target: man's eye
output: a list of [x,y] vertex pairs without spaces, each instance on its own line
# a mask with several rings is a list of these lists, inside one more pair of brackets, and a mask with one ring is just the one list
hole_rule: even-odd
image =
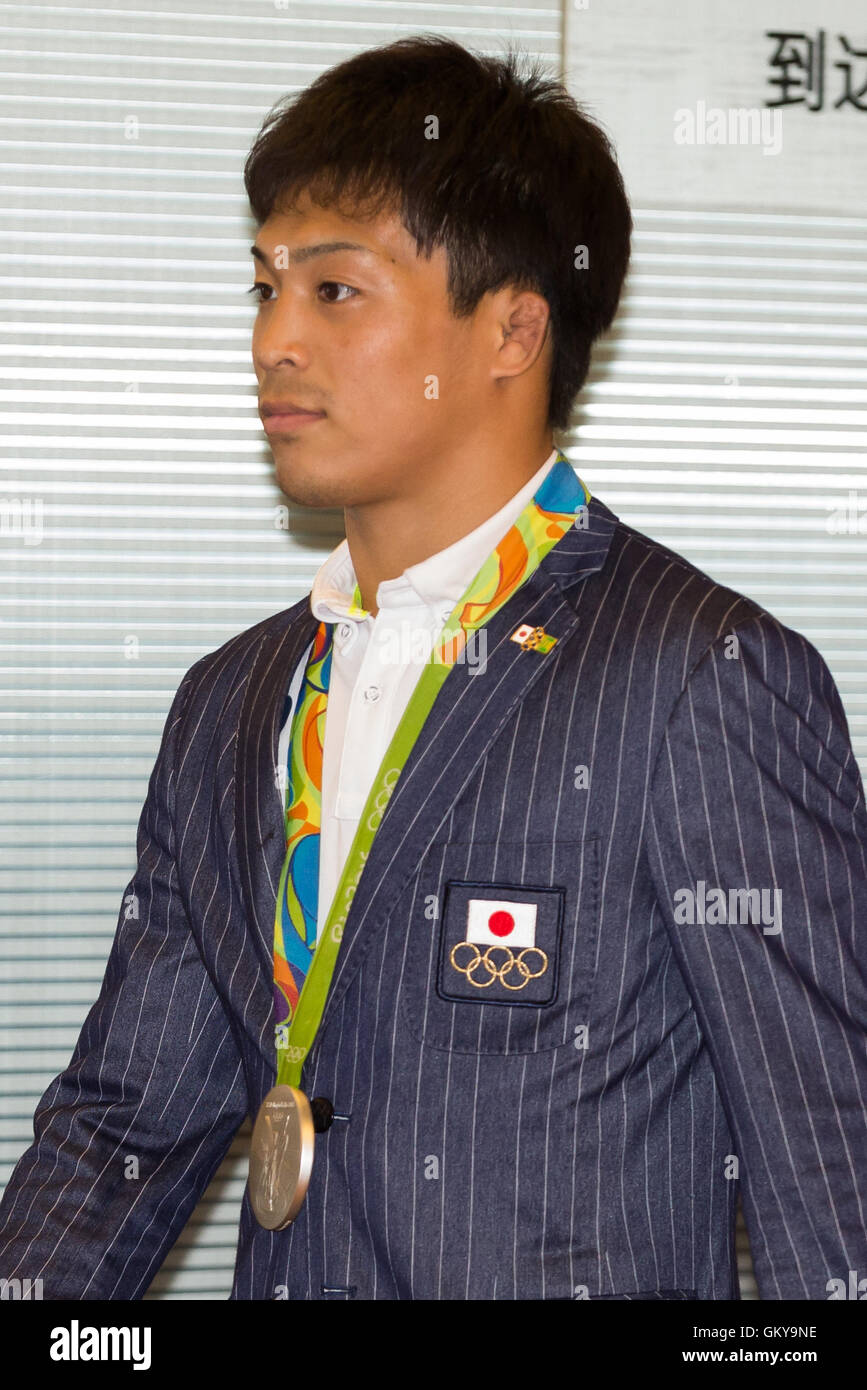
[[[273,288],[265,282],[256,282],[248,289],[247,293],[254,294],[263,290],[270,290]],[[260,293],[259,298],[259,302],[268,302]]]
[[326,301],[331,303],[342,302],[343,299],[358,293],[357,290],[342,282],[324,281],[319,284],[318,288],[320,292],[324,289],[344,289],[349,291],[349,296],[343,296],[339,299],[326,297]]

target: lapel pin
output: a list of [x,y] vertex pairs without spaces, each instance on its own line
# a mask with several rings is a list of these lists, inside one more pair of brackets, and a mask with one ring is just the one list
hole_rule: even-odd
[[545,654],[552,649],[558,639],[546,633],[542,627],[535,627],[527,622],[518,627],[509,640],[515,641],[525,649],[538,651]]

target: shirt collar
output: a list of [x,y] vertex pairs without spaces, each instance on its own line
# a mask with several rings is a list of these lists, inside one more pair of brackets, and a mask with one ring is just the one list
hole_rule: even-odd
[[[559,451],[556,446],[533,476],[495,513],[457,541],[421,561],[407,567],[398,577],[383,581],[378,586],[376,600],[378,609],[395,609],[425,605],[440,612],[444,621],[494,548],[529,502],[556,460]],[[344,538],[326,559],[314,578],[310,602],[311,613],[320,621],[350,623],[374,622],[371,613],[353,606],[356,577],[348,545]]]

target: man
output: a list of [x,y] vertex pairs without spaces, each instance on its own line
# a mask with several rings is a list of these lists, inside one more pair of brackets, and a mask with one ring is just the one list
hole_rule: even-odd
[[[263,417],[283,492],[299,505],[344,507],[346,538],[318,572],[311,596],[229,641],[191,667],[173,700],[139,828],[138,855],[101,992],[66,1071],[49,1086],[1,1207],[0,1275],[42,1277],[48,1298],[140,1298],[248,1114],[266,1153],[242,1205],[234,1299],[727,1299],[739,1296],[732,1236],[739,1183],[763,1299],[827,1299],[834,1281],[867,1269],[865,1210],[867,811],[839,694],[819,652],[759,606],[626,525],[585,488],[552,443],[586,375],[592,341],[612,322],[628,260],[631,216],[607,140],[558,86],[440,38],[414,38],[351,58],[268,119],[247,161],[246,185],[257,221],[254,354]],[[284,1121],[298,1151],[278,1150]]]

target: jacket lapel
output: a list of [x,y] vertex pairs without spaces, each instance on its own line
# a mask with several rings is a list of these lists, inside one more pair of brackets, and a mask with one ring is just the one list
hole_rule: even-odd
[[242,890],[251,940],[264,967],[269,1007],[272,1000],[274,923],[279,880],[286,851],[284,820],[277,778],[278,745],[285,697],[296,667],[316,633],[317,621],[309,609],[309,596],[276,617],[277,629],[269,625],[255,656],[240,711],[235,770],[235,829]]

